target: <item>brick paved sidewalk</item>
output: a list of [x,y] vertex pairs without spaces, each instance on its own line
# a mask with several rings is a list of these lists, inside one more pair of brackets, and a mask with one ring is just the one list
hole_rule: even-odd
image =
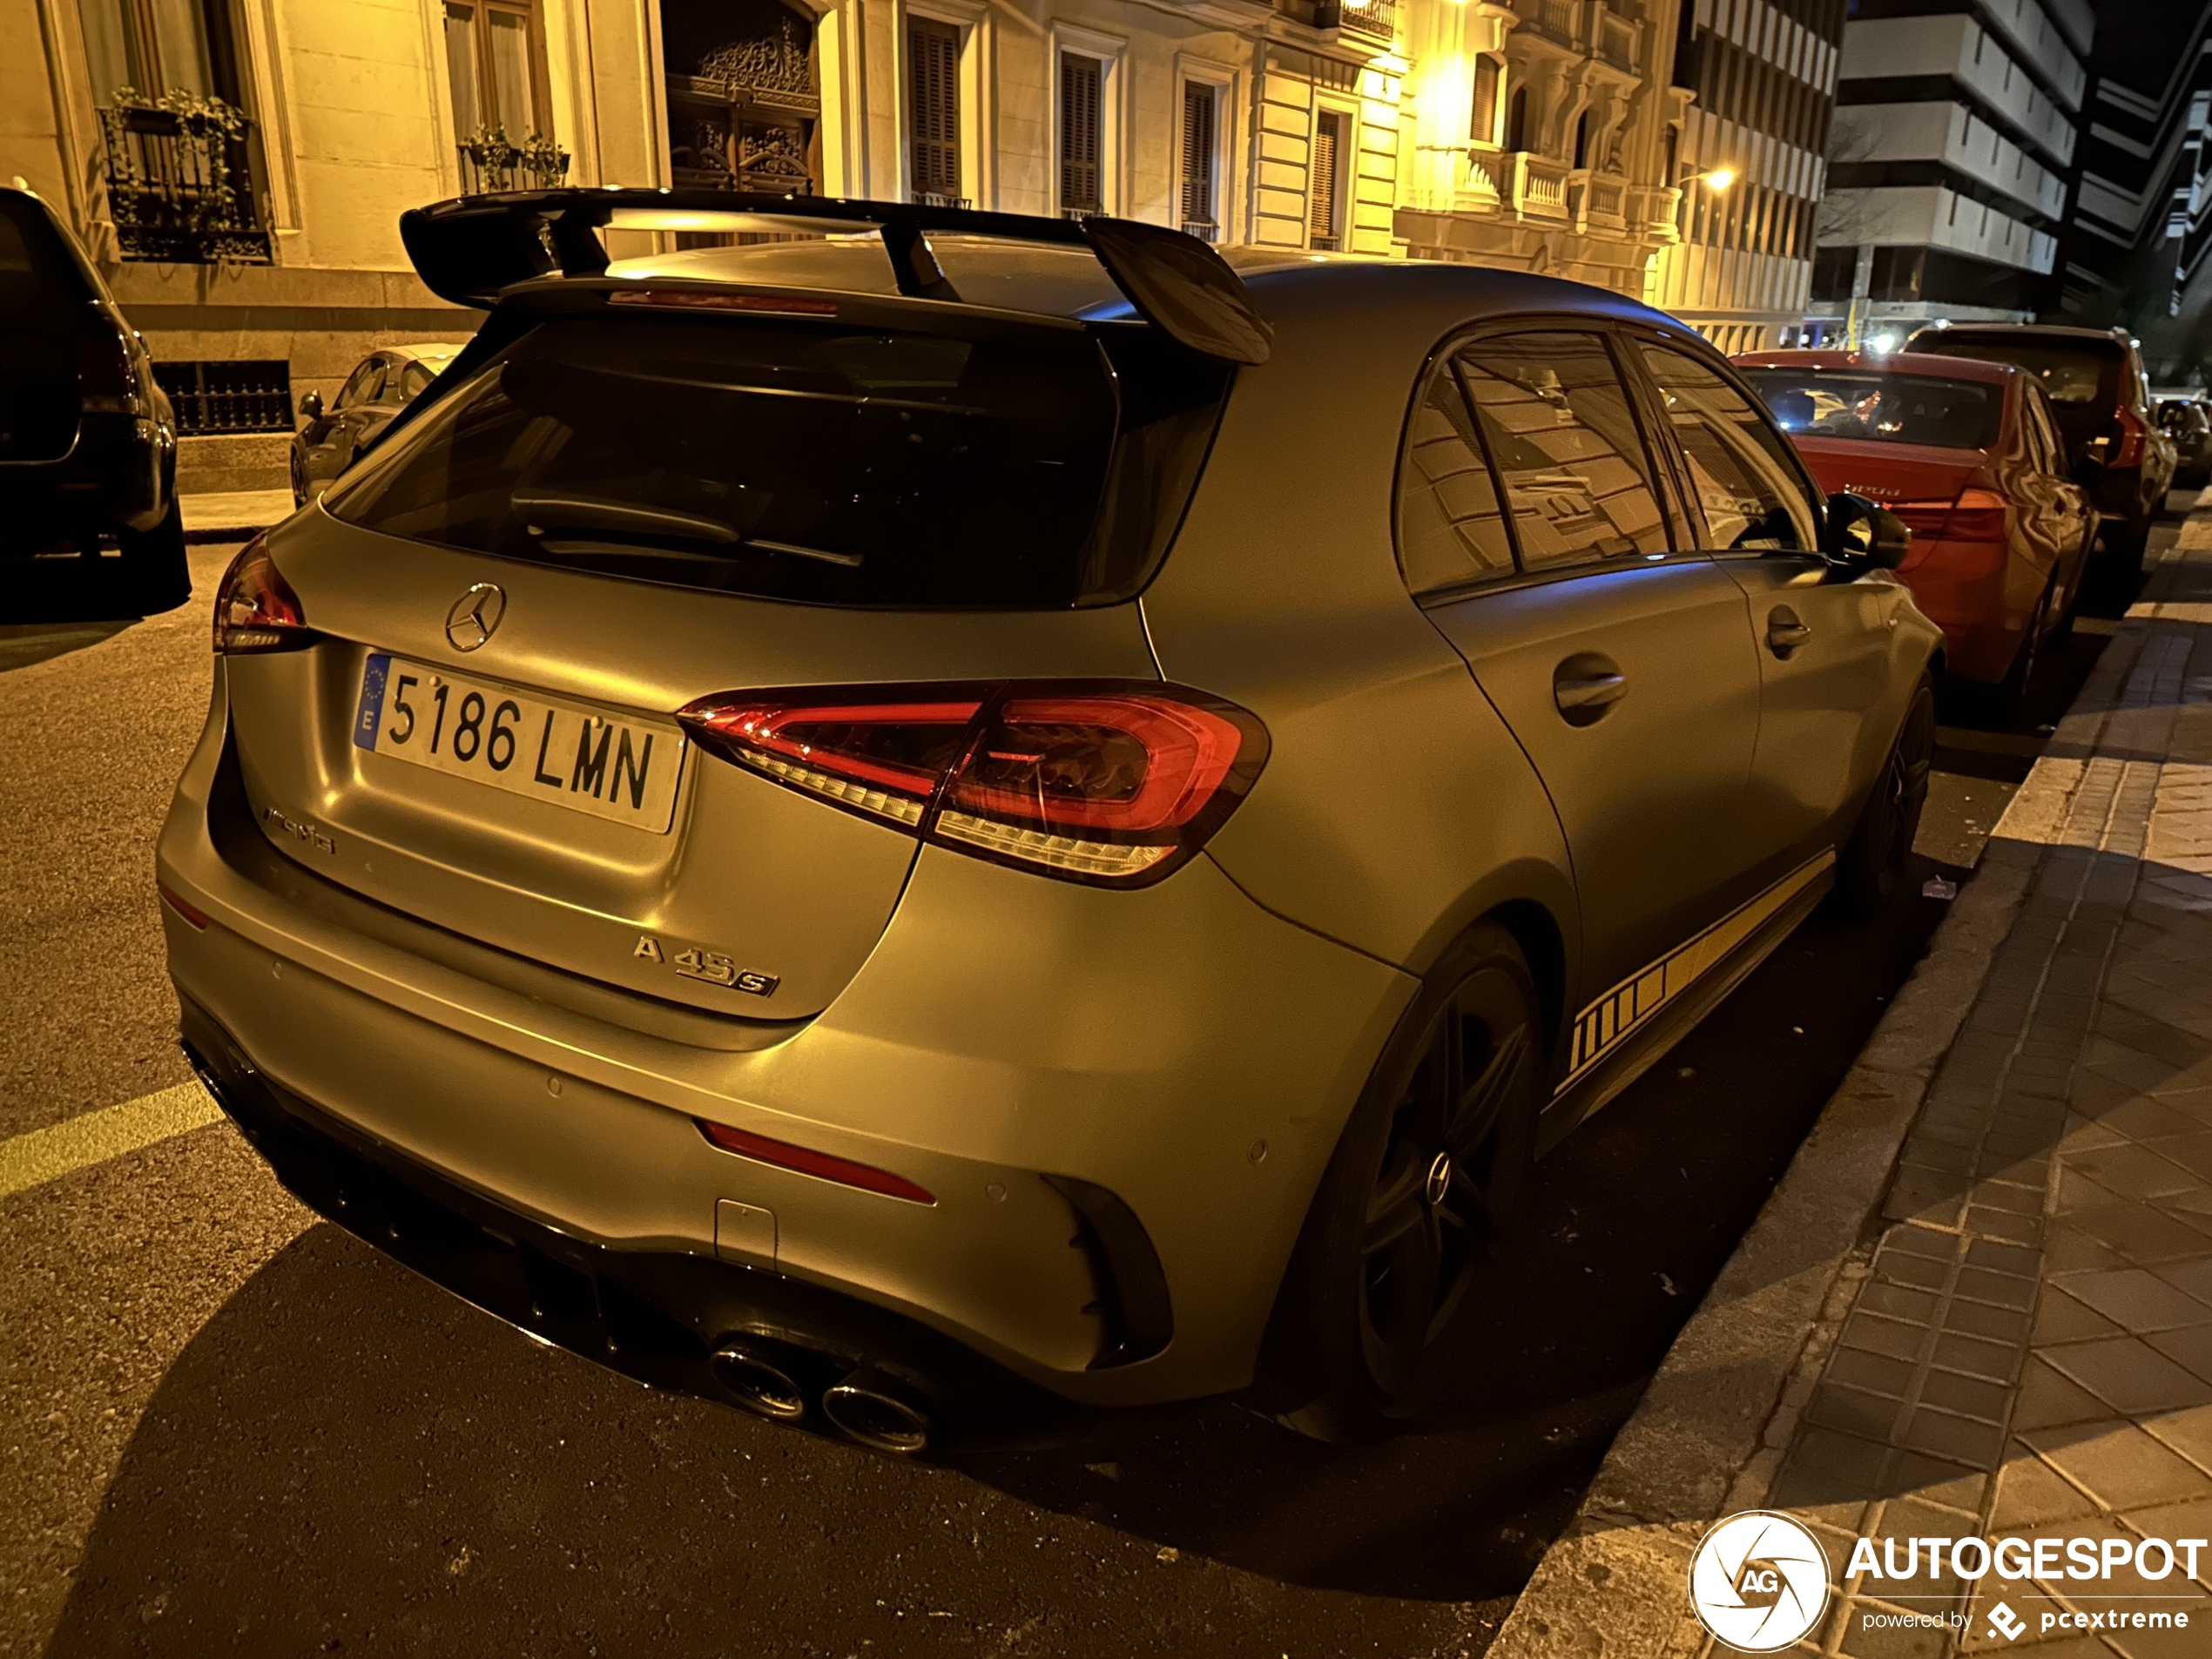
[[[1998,829],[1946,956],[1942,936],[1899,1029],[1877,1036],[1697,1316],[1499,1637],[1493,1659],[1679,1659],[1725,1654],[1693,1617],[1684,1588],[1694,1545],[1716,1518],[1753,1507],[1790,1512],[1815,1529],[1834,1574],[1829,1613],[1793,1651],[1884,1659],[2022,1650],[2040,1658],[2212,1656],[2212,1543],[2168,1566],[2148,1539],[2212,1541],[2212,509],[2187,523]],[[1998,1569],[1960,1579],[1950,1541],[2025,1540]],[[2064,1548],[2022,1557],[2037,1539],[2081,1540],[2110,1577],[2075,1578]]]
[[[1794,1512],[1820,1530],[1839,1577],[1836,1608],[1804,1650],[1849,1655],[1947,1654],[2019,1647],[2038,1654],[2212,1654],[2212,1549],[2168,1573],[2155,1548],[2135,1571],[2133,1545],[2145,1537],[2212,1539],[2212,516],[2199,516],[2153,580],[2048,752],[2065,786],[2039,836],[2048,846],[1993,968],[1913,1125],[1880,1216],[1885,1226],[1824,1365],[1787,1392],[1766,1441],[1784,1452],[1765,1506]],[[1862,1536],[1909,1569],[1911,1540],[2006,1537],[2112,1540],[2130,1559],[2106,1579],[2070,1577],[2066,1556],[2021,1580],[1946,1575],[1846,1570]],[[1899,1624],[1899,1613],[1965,1615],[1949,1633]],[[2188,1615],[2189,1629],[2137,1628],[2135,1613]]]

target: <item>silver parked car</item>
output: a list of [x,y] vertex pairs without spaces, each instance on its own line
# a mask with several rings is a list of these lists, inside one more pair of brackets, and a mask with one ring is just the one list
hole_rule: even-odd
[[369,354],[355,368],[327,410],[319,391],[303,393],[298,406],[302,422],[290,446],[289,475],[295,506],[318,495],[381,437],[386,427],[425,389],[462,349],[462,342],[427,342],[387,347]]
[[1292,1425],[1331,1439],[1383,1431],[1434,1388],[1439,1336],[1472,1293],[1534,1158],[1649,1065],[1831,892],[1871,905],[1901,869],[1926,786],[1937,633],[1889,573],[1909,537],[1857,497],[1825,499],[1726,361],[1670,318],[1594,288],[1493,270],[1214,250],[1170,231],[877,204],[753,200],[769,222],[868,235],[696,251],[608,268],[597,233],[748,198],[568,191],[445,204],[408,216],[408,246],[433,289],[492,309],[452,374],[339,487],[240,554],[217,604],[214,705],[159,843],[171,965],[199,1070],[291,1189],[336,1222],[532,1333],[642,1376],[897,1452],[1031,1432],[1064,1410],[1245,1390]]

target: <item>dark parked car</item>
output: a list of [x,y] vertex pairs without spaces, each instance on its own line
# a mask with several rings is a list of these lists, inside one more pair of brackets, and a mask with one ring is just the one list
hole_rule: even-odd
[[2107,564],[2126,570],[2138,570],[2150,528],[2175,481],[2175,447],[2156,425],[2139,349],[2124,329],[2100,330],[2029,324],[1979,324],[1920,329],[1905,345],[1905,352],[1976,358],[2019,365],[2040,376],[2068,446],[2070,462],[2086,455],[2102,464],[2102,475],[2093,494],[2106,521],[2102,548]]
[[110,541],[119,552],[133,605],[148,610],[170,609],[190,597],[189,567],[174,486],[177,453],[172,407],[155,381],[151,355],[61,219],[29,189],[0,185],[0,553],[24,558],[72,542],[85,557],[98,558]]
[[305,421],[291,445],[290,477],[295,503],[303,505],[334,481],[436,376],[462,348],[459,342],[435,342],[389,347],[370,354],[356,367],[327,413],[319,393],[310,390],[300,398],[299,409]]
[[2193,398],[2167,398],[2158,403],[2158,423],[2177,448],[2177,463],[2173,482],[2176,488],[2199,489],[2212,482],[2212,411],[2203,401]]

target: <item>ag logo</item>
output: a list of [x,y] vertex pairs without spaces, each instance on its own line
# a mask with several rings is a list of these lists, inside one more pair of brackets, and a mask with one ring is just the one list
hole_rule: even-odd
[[1789,1647],[1813,1629],[1825,1610],[1830,1593],[1828,1564],[1817,1539],[1790,1515],[1753,1510],[1723,1519],[1706,1533],[1691,1560],[1689,1587],[1690,1602],[1704,1627],[1723,1643],[1743,1651],[1770,1652]]

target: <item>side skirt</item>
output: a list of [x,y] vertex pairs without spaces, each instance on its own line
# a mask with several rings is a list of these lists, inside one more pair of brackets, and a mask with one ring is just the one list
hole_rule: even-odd
[[1834,885],[1835,853],[1824,850],[1658,962],[1597,999],[1576,1018],[1568,1074],[1539,1117],[1538,1155],[1541,1156],[1636,1080],[1725,998],[1809,915]]

